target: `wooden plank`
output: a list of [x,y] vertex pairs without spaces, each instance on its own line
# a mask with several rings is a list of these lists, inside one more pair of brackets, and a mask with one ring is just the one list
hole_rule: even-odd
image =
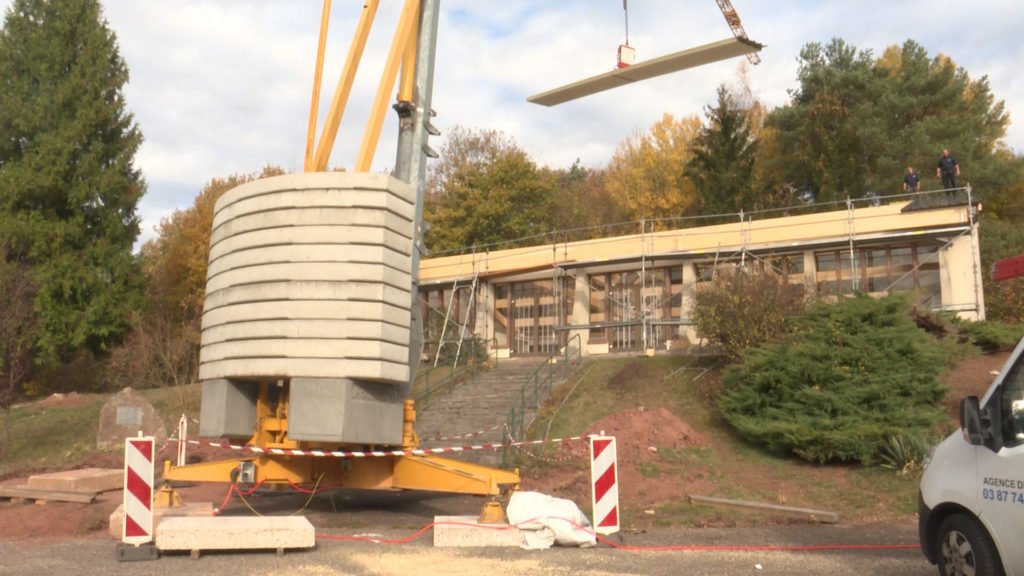
[[608,72],[529,97],[527,101],[546,106],[552,106],[627,84],[758,51],[764,46],[746,39],[731,38],[685,50]]
[[691,502],[749,508],[805,517],[809,520],[825,523],[837,523],[840,517],[836,512],[786,506],[750,501],[719,498],[696,495],[687,496]]
[[95,498],[96,494],[91,492],[77,492],[61,491],[43,490],[15,487],[0,487],[0,498],[8,498],[12,499],[19,498],[28,500],[45,501],[61,501],[81,503],[91,503]]

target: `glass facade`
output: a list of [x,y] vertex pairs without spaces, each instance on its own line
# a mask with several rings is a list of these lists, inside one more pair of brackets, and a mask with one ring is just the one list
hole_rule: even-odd
[[[521,281],[492,283],[489,292],[493,294],[493,333],[484,325],[477,334],[474,309],[478,300],[471,298],[469,285],[427,288],[420,291],[428,351],[432,354],[438,342],[458,340],[461,328],[481,338],[493,338],[489,344],[514,356],[554,354],[566,343],[571,330],[585,330],[589,345],[607,345],[610,352],[669,348],[668,342],[677,337],[689,323],[690,310],[685,305],[698,292],[708,288],[717,269],[741,265],[765,269],[786,277],[789,284],[812,290],[825,297],[860,291],[872,294],[911,291],[919,304],[930,307],[942,306],[938,242],[883,246],[839,247],[827,250],[751,255],[741,260],[735,258],[685,262],[661,267],[593,273],[585,277],[589,290],[587,316],[573,320],[573,308],[576,292],[576,278],[558,270],[549,278]],[[804,265],[813,257],[815,272],[809,277]],[[690,286],[683,281],[690,277]]]
[[871,294],[883,294],[895,292],[914,292],[916,302],[924,306],[937,307],[941,305],[941,284],[939,272],[938,246],[931,244],[916,244],[912,245],[855,248],[852,254],[848,248],[815,252],[817,274],[815,279],[819,294],[826,295],[846,294],[855,291],[861,291]]

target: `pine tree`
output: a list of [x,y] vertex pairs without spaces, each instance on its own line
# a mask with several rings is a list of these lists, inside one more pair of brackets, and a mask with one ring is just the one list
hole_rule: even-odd
[[7,12],[0,35],[0,245],[8,255],[28,264],[38,290],[34,306],[38,322],[37,347],[41,360],[59,359],[84,346],[95,352],[104,350],[129,329],[142,292],[140,266],[131,249],[140,229],[136,208],[146,185],[132,162],[143,138],[126,106],[122,90],[128,79],[128,68],[119,53],[116,38],[103,18],[98,0],[16,0]]
[[752,136],[746,112],[738,106],[724,85],[719,85],[717,92],[717,105],[704,108],[708,123],[702,127],[694,143],[693,157],[685,169],[685,175],[695,184],[700,200],[702,213],[706,215],[734,213],[744,210],[749,211],[757,207],[754,192],[754,165],[757,146]]

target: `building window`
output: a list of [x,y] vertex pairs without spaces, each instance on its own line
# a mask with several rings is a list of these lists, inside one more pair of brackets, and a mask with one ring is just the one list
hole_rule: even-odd
[[913,245],[907,246],[856,248],[851,255],[850,249],[838,249],[814,253],[817,266],[816,284],[820,295],[844,294],[859,291],[871,294],[885,294],[895,292],[914,292],[916,303],[934,308],[941,306],[941,286],[938,257],[939,248],[935,245]]

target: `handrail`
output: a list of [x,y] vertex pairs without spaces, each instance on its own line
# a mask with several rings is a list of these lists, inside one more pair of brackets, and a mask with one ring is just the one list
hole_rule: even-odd
[[[520,389],[519,399],[511,409],[505,423],[505,441],[523,438],[532,421],[527,424],[526,417],[528,407],[536,411],[551,389],[556,377],[565,375],[574,362],[582,359],[581,335],[577,333],[569,338],[562,351],[553,353],[531,373]],[[502,466],[508,466],[508,448],[503,449]],[[572,346],[574,339],[576,346]]]
[[[473,337],[470,357],[460,366],[458,359],[450,365],[431,366],[416,376],[416,382],[423,378],[424,390],[414,396],[415,404],[418,411],[426,408],[442,393],[449,393],[466,379],[459,380],[459,376],[465,374],[468,367],[470,381],[474,381],[480,369],[480,364],[476,362],[477,354],[477,348],[480,343],[487,343],[487,363],[491,363],[493,358],[493,366],[497,365],[498,359],[496,338],[485,340]],[[439,382],[431,384],[431,375],[437,372],[443,373]],[[440,342],[438,346],[443,346],[446,342]],[[447,342],[448,345],[454,342]]]

